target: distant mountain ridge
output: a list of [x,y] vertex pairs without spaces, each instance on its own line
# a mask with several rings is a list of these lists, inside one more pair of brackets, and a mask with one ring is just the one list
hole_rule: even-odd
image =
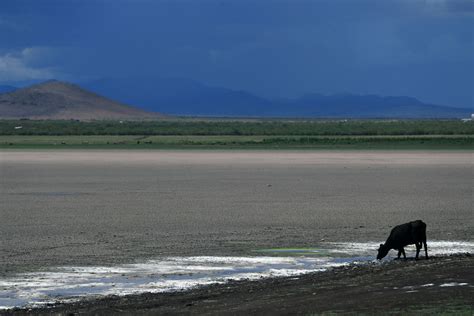
[[150,78],[116,79],[103,79],[84,83],[84,86],[93,91],[129,104],[135,104],[146,110],[176,115],[206,116],[251,117],[299,117],[332,118],[455,118],[468,117],[474,109],[458,108],[424,103],[412,97],[400,96],[391,96],[340,94],[332,95],[308,94],[296,99],[274,100],[263,98],[245,91],[208,86],[193,80],[178,78]]
[[93,91],[127,103],[139,105],[142,109],[176,115],[234,116],[265,116],[264,110],[271,106],[272,102],[247,92],[217,87],[208,86],[193,80],[180,78],[141,78],[133,80],[123,79],[103,79],[84,83],[83,86]]
[[146,119],[163,117],[157,113],[152,113],[123,104],[117,102],[85,90],[74,84],[53,80],[49,81],[27,87],[14,90],[15,91],[0,94],[0,118],[4,118],[16,119],[20,118],[43,119],[68,119],[91,120],[124,119]]
[[[266,99],[244,91],[208,86],[193,80],[177,78],[137,78],[133,79],[104,79],[88,82],[81,85],[94,92],[90,92],[77,85],[53,80],[18,89],[10,86],[0,86],[0,118],[69,119],[92,120],[120,119],[127,120],[157,119],[163,117],[159,112],[173,115],[221,117],[283,117],[306,118],[459,118],[470,117],[473,109],[458,108],[424,103],[414,98],[403,96],[393,96],[338,94],[334,95],[308,94],[296,99]],[[132,107],[125,104],[133,104],[141,108]],[[2,92],[2,88],[8,92]]]

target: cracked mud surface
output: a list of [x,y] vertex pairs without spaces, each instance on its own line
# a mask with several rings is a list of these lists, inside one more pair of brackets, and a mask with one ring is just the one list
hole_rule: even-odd
[[73,265],[111,265],[164,256],[215,255],[252,255],[255,248],[314,247],[320,242],[385,241],[392,226],[419,218],[427,223],[428,239],[470,241],[474,233],[472,152],[466,151],[344,151],[291,152],[251,151],[149,151],[145,152],[123,151],[51,151],[0,152],[0,241],[0,276],[52,266]]

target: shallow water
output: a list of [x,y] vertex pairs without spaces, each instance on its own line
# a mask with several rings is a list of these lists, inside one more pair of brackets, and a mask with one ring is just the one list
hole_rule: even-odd
[[[28,307],[57,302],[63,302],[109,295],[124,295],[151,292],[155,293],[184,290],[203,285],[221,283],[231,280],[253,280],[265,277],[294,276],[311,272],[323,271],[330,268],[355,263],[362,264],[373,261],[378,244],[374,242],[358,243],[323,243],[314,248],[279,248],[255,250],[265,254],[252,257],[220,256],[165,257],[147,261],[115,266],[107,266],[59,267],[46,271],[17,274],[12,277],[0,279],[0,310],[16,307]],[[436,255],[460,253],[474,253],[474,242],[456,241],[433,241],[428,243],[429,255]],[[415,247],[406,247],[408,257],[413,256]],[[394,257],[388,257],[384,260],[390,260]],[[397,254],[392,250],[391,255]]]

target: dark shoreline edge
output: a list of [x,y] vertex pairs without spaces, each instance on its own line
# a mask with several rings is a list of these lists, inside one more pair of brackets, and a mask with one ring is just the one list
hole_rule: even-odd
[[[362,264],[353,264],[324,271],[290,277],[267,278],[251,281],[245,280],[205,286],[179,292],[153,294],[149,293],[125,296],[113,296],[70,303],[60,303],[38,308],[16,309],[0,311],[0,315],[64,315],[85,314],[104,315],[121,313],[128,314],[154,315],[159,314],[209,314],[218,315],[227,314],[266,315],[340,313],[361,313],[365,314],[394,313],[453,313],[463,315],[471,315],[474,310],[474,275],[471,270],[474,265],[474,257],[470,254],[456,254],[456,255],[433,257],[429,259],[392,261],[376,264],[369,262]],[[453,286],[439,286],[443,284],[456,284]]]

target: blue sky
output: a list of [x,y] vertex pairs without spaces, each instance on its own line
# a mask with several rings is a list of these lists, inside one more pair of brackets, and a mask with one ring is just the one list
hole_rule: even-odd
[[181,77],[190,78],[212,85],[245,90],[266,97],[294,97],[307,93],[351,93],[414,96],[426,102],[465,107],[474,105],[474,0],[423,0],[375,1],[339,0],[328,1],[278,0],[167,0],[95,0],[30,1],[16,0],[0,0],[0,84],[17,84],[28,81],[54,78],[78,82],[107,77],[132,78],[138,76]]

